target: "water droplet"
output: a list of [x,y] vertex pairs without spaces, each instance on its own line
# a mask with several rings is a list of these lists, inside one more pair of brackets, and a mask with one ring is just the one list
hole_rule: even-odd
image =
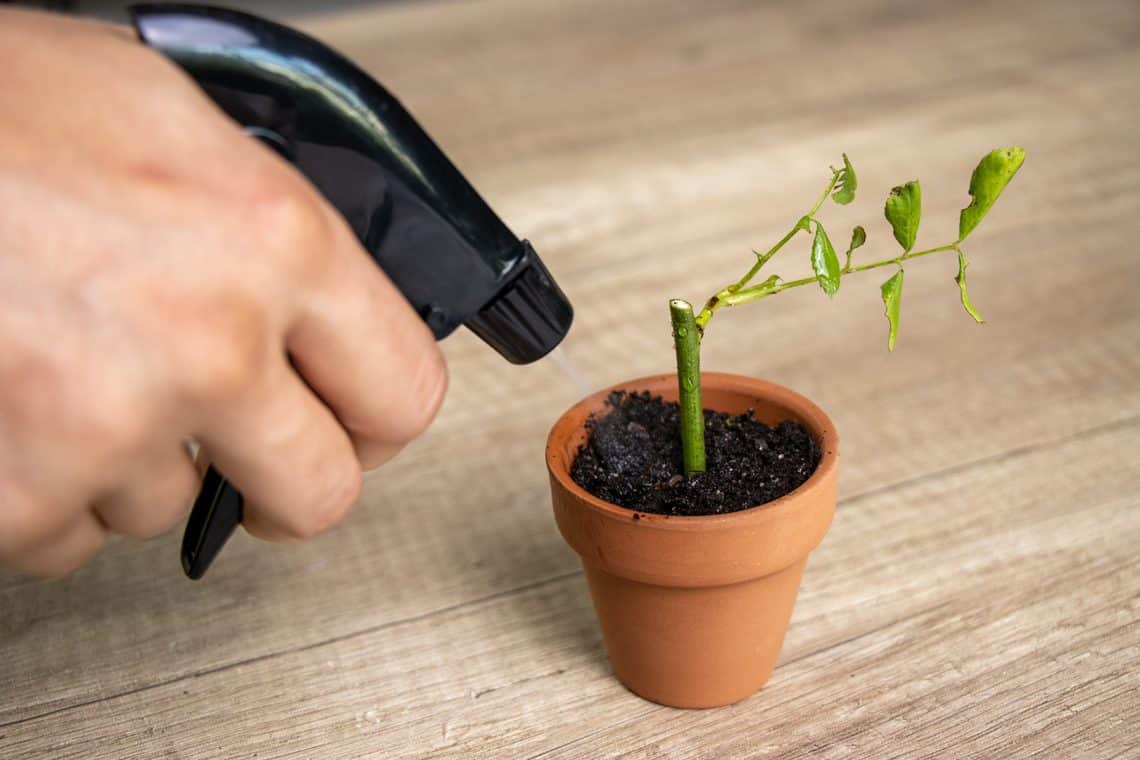
[[676,333],[677,337],[684,338],[687,334],[687,328],[683,327],[676,327]]
[[593,386],[592,381],[579,368],[564,351],[562,346],[558,346],[548,354],[549,358],[560,368],[563,373],[574,385],[579,395],[584,396],[589,394]]

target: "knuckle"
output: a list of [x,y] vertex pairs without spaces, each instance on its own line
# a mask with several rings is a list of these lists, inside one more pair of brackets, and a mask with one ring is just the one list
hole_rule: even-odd
[[240,299],[220,296],[187,321],[186,329],[181,331],[176,363],[181,381],[192,396],[215,404],[241,396],[263,372],[269,359],[269,330],[265,316],[255,305]]
[[322,260],[330,233],[328,222],[318,200],[297,183],[276,178],[264,181],[248,204],[243,221],[256,237],[256,247],[270,252],[274,265],[294,274],[310,275]]
[[240,398],[253,385],[264,369],[265,359],[256,339],[251,336],[228,332],[218,341],[192,374],[192,382],[197,395],[211,402],[220,403]]
[[398,437],[403,440],[410,440],[423,434],[438,414],[446,394],[449,380],[446,363],[441,352],[433,345],[430,350],[421,353],[411,377],[405,406],[403,408],[403,426]]
[[96,361],[77,356],[70,367],[51,361],[30,362],[21,376],[5,387],[4,400],[0,402],[0,414],[28,439],[42,438],[45,430],[51,430],[57,446],[85,451],[91,463],[120,458],[131,453],[144,437],[151,420],[148,400],[135,398],[116,373],[103,371]]
[[130,393],[129,389],[121,387],[110,387],[113,383],[99,384],[84,403],[71,405],[70,416],[76,435],[75,441],[90,451],[99,453],[98,458],[106,462],[124,463],[137,455],[146,446],[155,423],[153,412],[147,401]]
[[115,531],[136,539],[150,539],[162,534],[178,522],[189,508],[198,486],[197,480],[191,467],[187,465],[174,473],[168,473],[164,476],[149,489],[143,489],[148,498],[132,505],[136,512],[133,518],[113,526]]
[[350,457],[336,466],[335,472],[330,473],[308,507],[290,528],[297,538],[308,539],[318,536],[341,522],[358,499],[362,488],[363,474],[356,460]]
[[155,397],[143,391],[140,382],[113,367],[108,370],[106,357],[80,348],[66,358],[49,355],[33,357],[17,372],[0,372],[5,391],[0,400],[0,415],[27,440],[47,441],[45,431],[50,430],[57,450],[61,447],[84,452],[85,456],[71,470],[81,472],[111,463],[117,463],[139,452],[157,424],[158,410]]

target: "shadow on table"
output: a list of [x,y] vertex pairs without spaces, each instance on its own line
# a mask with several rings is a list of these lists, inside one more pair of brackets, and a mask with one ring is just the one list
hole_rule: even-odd
[[[602,642],[588,588],[577,558],[561,539],[548,511],[527,509],[517,512],[515,519],[503,520],[494,541],[486,544],[480,560],[512,580],[512,589],[495,595],[495,600],[518,634],[524,634],[535,650],[547,653],[549,662],[572,663],[574,667],[587,667],[609,676],[609,664]],[[456,540],[466,540],[456,535]]]

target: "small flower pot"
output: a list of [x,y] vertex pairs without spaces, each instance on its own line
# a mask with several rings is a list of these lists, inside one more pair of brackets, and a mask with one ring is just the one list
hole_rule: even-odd
[[594,497],[571,480],[569,470],[587,435],[585,423],[591,413],[605,413],[605,399],[612,390],[648,391],[672,402],[678,397],[676,375],[662,375],[624,382],[583,399],[559,417],[549,436],[546,452],[555,518],[562,536],[580,556],[614,673],[631,691],[647,699],[673,707],[704,708],[732,704],[756,692],[770,677],[782,646],[809,553],[819,544],[831,523],[836,501],[839,441],[833,424],[822,410],[806,398],[786,388],[761,380],[721,373],[702,374],[704,407],[737,415],[751,409],[755,417],[771,425],[790,418],[804,425],[818,444],[822,456],[816,472],[795,491],[763,505],[724,515],[683,517],[638,513]]

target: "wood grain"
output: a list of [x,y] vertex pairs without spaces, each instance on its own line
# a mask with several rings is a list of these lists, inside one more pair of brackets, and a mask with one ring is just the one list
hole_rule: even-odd
[[[1030,151],[1026,167],[970,244],[972,297],[989,322],[980,329],[960,310],[951,260],[917,262],[908,271],[898,350],[888,357],[876,275],[850,279],[832,303],[805,288],[750,308],[718,313],[704,346],[705,367],[769,377],[808,393],[837,419],[845,455],[836,525],[810,563],[780,667],[764,691],[734,708],[704,712],[667,711],[626,693],[610,676],[575,560],[551,523],[541,449],[550,422],[583,392],[552,363],[510,368],[467,333],[447,340],[452,392],[432,432],[368,481],[360,506],[343,527],[305,546],[277,547],[238,538],[201,585],[179,577],[175,534],[144,544],[122,540],[74,577],[53,584],[0,575],[0,757],[330,757],[375,756],[904,757],[1140,756],[1140,457],[1140,306],[1131,291],[1140,274],[1140,157],[1136,149],[1140,8],[1129,2],[969,3],[507,2],[408,4],[305,21],[376,74],[419,116],[514,229],[532,239],[576,305],[577,323],[564,349],[591,387],[669,368],[667,297],[702,298],[747,265],[750,248],[776,239],[821,189],[828,163],[846,150],[860,169],[860,200],[825,212],[833,231],[869,221],[869,256],[890,247],[878,200],[898,181],[921,177],[926,214],[919,242],[953,237],[970,167],[991,146],[1019,141]],[[805,269],[800,261],[775,270],[791,278]]]

